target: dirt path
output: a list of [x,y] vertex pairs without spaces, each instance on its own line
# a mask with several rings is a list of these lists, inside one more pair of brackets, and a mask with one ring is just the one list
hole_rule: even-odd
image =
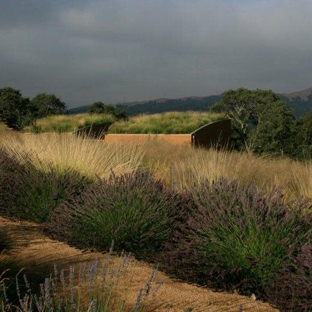
[[[117,257],[98,253],[84,253],[61,242],[52,240],[44,235],[40,226],[36,224],[28,222],[19,222],[13,221],[0,217],[0,234],[5,233],[12,242],[12,247],[4,253],[19,262],[23,267],[41,272],[51,270],[53,264],[63,267],[80,263],[83,261],[91,261],[96,258],[100,260],[105,260],[112,265],[121,259]],[[164,274],[158,271],[155,282],[163,281],[162,285],[153,299],[153,306],[159,308],[153,308],[152,311],[166,311],[170,312],[183,311],[226,311],[230,312],[245,311],[278,311],[267,304],[248,297],[240,296],[236,294],[221,293],[217,293],[210,290],[184,283],[174,281]],[[128,291],[127,297],[130,305],[134,304],[140,290],[144,285],[150,276],[153,270],[151,266],[142,262],[138,262],[133,259],[131,265],[133,276],[133,280]]]

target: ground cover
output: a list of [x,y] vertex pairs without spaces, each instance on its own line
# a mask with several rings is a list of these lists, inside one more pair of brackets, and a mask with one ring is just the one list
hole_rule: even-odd
[[121,133],[144,134],[188,134],[205,125],[212,122],[224,119],[226,117],[222,114],[208,113],[190,112],[168,112],[168,113],[148,115],[141,115],[132,117],[127,120],[124,120],[116,122],[108,129],[108,133]]
[[85,114],[65,115],[58,115],[50,116],[36,120],[34,125],[23,128],[23,132],[31,132],[36,133],[49,132],[53,132],[60,133],[77,131],[79,129],[95,124],[110,123],[115,121],[114,116],[109,114],[91,114],[83,113]]

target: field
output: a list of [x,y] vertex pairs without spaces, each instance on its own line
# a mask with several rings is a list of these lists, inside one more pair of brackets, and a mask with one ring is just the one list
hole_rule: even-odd
[[[311,309],[311,290],[312,281],[306,267],[311,261],[311,234],[312,164],[293,161],[286,158],[273,159],[234,152],[177,147],[165,142],[151,142],[141,146],[130,144],[109,144],[102,141],[89,140],[65,134],[20,134],[1,129],[0,134],[0,216],[30,221],[40,225],[48,236],[81,249],[108,252],[112,247],[115,252],[131,251],[137,259],[150,263],[158,264],[160,270],[180,280],[218,290],[255,296],[276,306],[283,312],[287,306],[298,312]],[[13,268],[16,264],[10,262],[3,253],[0,259],[0,270],[6,266]],[[1,236],[0,246],[14,244]],[[245,311],[238,301],[232,311]],[[2,275],[0,271],[0,284],[4,282],[7,272]],[[190,311],[202,311],[194,306]],[[159,311],[176,311],[167,308]],[[35,263],[40,264],[40,260],[33,259]],[[128,311],[125,306],[119,311]],[[18,273],[18,268],[11,271]]]

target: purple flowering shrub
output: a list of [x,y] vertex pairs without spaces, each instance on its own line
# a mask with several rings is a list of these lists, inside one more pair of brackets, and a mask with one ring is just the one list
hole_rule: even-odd
[[16,160],[14,156],[8,155],[5,151],[0,149],[0,214],[12,217],[38,222],[45,222],[49,220],[51,212],[61,203],[78,194],[82,191],[86,184],[90,183],[89,179],[83,176],[79,173],[70,168],[59,172],[51,164],[46,164],[46,171],[44,172],[37,169],[34,165],[29,155],[25,154],[23,163]]
[[183,196],[165,188],[161,181],[153,179],[149,173],[141,172],[135,172],[118,176],[112,173],[109,179],[99,180],[95,185],[90,185],[80,197],[65,203],[53,211],[51,221],[47,228],[47,232],[54,237],[61,239],[81,248],[95,248],[102,251],[108,250],[113,239],[115,251],[131,251],[138,257],[155,257],[157,253],[161,251],[164,245],[169,239],[178,223],[177,212],[183,208]]
[[225,179],[221,179],[210,184],[207,180],[194,187],[192,191],[194,201],[197,209],[192,210],[188,219],[174,235],[171,242],[167,244],[163,257],[166,271],[180,278],[190,282],[208,286],[220,290],[236,290],[244,294],[254,293],[258,297],[269,299],[267,293],[268,288],[285,267],[291,266],[294,260],[290,253],[290,249],[295,253],[300,251],[302,246],[311,241],[312,224],[310,216],[302,212],[310,205],[306,200],[300,200],[290,203],[285,202],[281,189],[274,187],[267,194],[260,190],[254,185],[241,185],[236,181],[229,181]]

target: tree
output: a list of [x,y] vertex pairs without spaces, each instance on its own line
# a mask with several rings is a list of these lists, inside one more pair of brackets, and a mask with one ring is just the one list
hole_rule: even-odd
[[299,118],[294,126],[294,142],[295,150],[293,156],[297,158],[302,159],[312,158],[312,112],[310,112],[305,114]]
[[259,154],[267,153],[274,154],[285,154],[290,155],[293,150],[292,138],[293,138],[292,128],[294,123],[295,118],[292,109],[285,102],[281,101],[270,103],[270,102],[258,108],[257,112],[258,120],[258,124],[250,136],[250,140],[252,143],[252,150]]
[[31,105],[32,105],[35,112],[35,116],[36,118],[40,118],[52,115],[57,115],[66,114],[67,112],[66,104],[53,94],[40,93],[31,100]]
[[230,120],[231,118],[233,130],[236,136],[236,148],[244,148],[249,150],[250,148],[248,141],[250,131],[256,127],[258,123],[258,117],[259,109],[270,102],[272,105],[276,102],[280,101],[280,97],[270,90],[249,90],[244,88],[240,88],[236,90],[229,90],[223,93],[220,101],[210,107],[210,111],[217,112],[222,112],[226,114]]
[[87,112],[90,113],[98,113],[100,114],[104,112],[105,108],[105,104],[99,101],[97,102],[95,102],[88,107]]
[[7,125],[7,126],[16,130],[21,130],[25,126],[29,124],[33,121],[32,108],[29,99],[23,97],[20,91],[15,89],[11,87],[7,87],[0,89],[0,120]]
[[117,108],[112,105],[105,105],[104,103],[100,102],[96,102],[94,103],[88,107],[87,112],[89,113],[108,114],[113,115],[116,120],[125,119],[127,119],[128,118],[126,114],[123,110]]

